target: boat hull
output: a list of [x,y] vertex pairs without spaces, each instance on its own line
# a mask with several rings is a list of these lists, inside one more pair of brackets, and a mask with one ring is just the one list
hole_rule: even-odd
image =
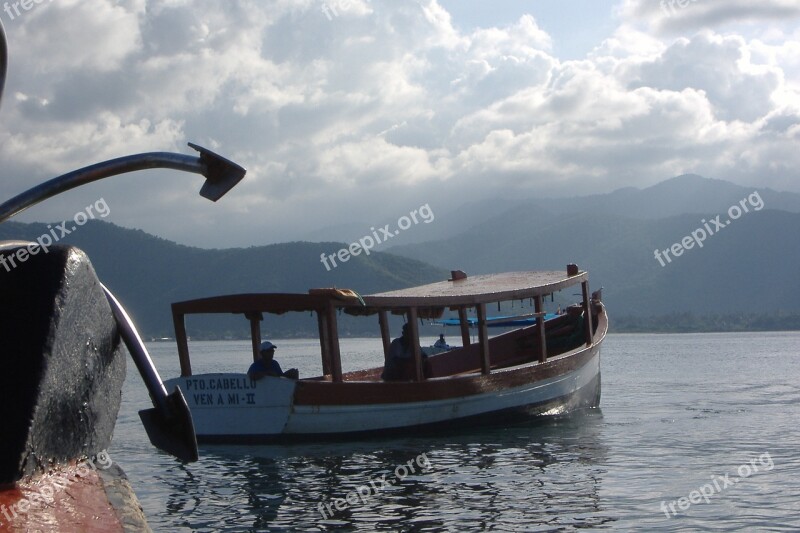
[[488,375],[479,374],[402,383],[299,381],[268,377],[257,382],[249,380],[244,374],[206,374],[172,379],[167,382],[168,389],[178,386],[182,389],[192,412],[198,441],[212,443],[245,443],[400,434],[406,435],[490,423],[503,423],[524,417],[562,415],[579,409],[597,407],[600,399],[600,342],[541,363],[534,363],[495,371]]

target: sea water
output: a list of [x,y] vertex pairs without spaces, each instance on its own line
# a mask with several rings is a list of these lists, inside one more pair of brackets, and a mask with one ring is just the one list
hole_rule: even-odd
[[[153,531],[315,531],[338,529],[369,531],[547,531],[581,529],[661,531],[752,529],[782,531],[800,531],[800,333],[609,335],[602,348],[602,408],[550,420],[525,422],[511,427],[468,429],[444,436],[262,446],[200,446],[200,461],[186,465],[150,446],[136,411],[150,407],[147,393],[133,365],[129,365],[122,406],[110,455],[128,474]],[[252,360],[249,341],[192,342],[190,348],[194,373],[244,371]],[[273,340],[279,347],[275,356],[284,368],[297,367],[305,377],[320,373],[318,340]],[[344,371],[382,364],[380,339],[342,339]],[[177,352],[174,343],[151,343],[147,345],[164,379],[178,375]]]

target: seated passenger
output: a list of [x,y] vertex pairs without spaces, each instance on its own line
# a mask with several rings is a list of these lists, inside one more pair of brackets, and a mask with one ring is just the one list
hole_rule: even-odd
[[[391,343],[389,352],[381,378],[387,381],[412,380],[414,376],[413,349],[409,324],[405,323],[402,329],[402,336],[394,339]],[[423,370],[426,377],[430,374],[427,359],[427,355],[420,350],[422,356]]]
[[449,347],[445,340],[444,335],[440,333],[440,336],[438,340],[434,343],[434,347],[444,349],[448,349]]
[[277,346],[269,341],[264,341],[260,346],[260,359],[254,362],[249,368],[247,373],[250,380],[259,380],[266,376],[285,377],[292,379],[299,379],[299,373],[297,369],[291,369],[283,372],[279,364],[274,358],[274,354]]

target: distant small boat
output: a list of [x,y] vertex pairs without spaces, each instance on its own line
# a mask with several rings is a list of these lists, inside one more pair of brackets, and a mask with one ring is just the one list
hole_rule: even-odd
[[[169,391],[179,386],[187,400],[199,442],[237,443],[277,441],[304,438],[349,437],[434,430],[524,416],[564,414],[578,409],[598,407],[600,398],[600,349],[609,325],[599,291],[590,296],[587,273],[570,264],[567,272],[517,272],[469,277],[454,275],[452,280],[406,289],[361,297],[351,291],[317,289],[305,294],[238,294],[174,303],[172,307],[182,376],[165,381]],[[323,375],[300,379],[267,376],[256,382],[243,373],[192,374],[184,316],[203,313],[242,314],[250,321],[254,360],[259,357],[261,321],[264,313],[281,314],[289,311],[317,314]],[[342,373],[337,321],[338,311],[358,316],[378,315],[385,360],[390,353],[389,313],[405,315],[409,324],[413,357],[408,358],[405,379],[390,381],[382,379],[382,367]],[[419,345],[418,320],[442,318],[446,308],[457,312],[463,345],[426,357]],[[490,339],[487,305],[529,299],[534,302],[534,313],[497,320],[516,327]],[[543,297],[576,285],[582,285],[582,302],[567,307],[563,315],[552,317],[543,311]],[[467,310],[477,312],[478,343],[471,343]]]

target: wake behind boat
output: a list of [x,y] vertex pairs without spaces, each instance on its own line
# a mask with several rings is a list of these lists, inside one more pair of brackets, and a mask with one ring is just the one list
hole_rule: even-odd
[[[469,277],[455,273],[449,281],[361,297],[354,292],[335,289],[313,289],[307,294],[243,294],[222,296],[175,303],[172,307],[182,375],[165,382],[169,390],[180,387],[191,411],[199,442],[257,442],[303,438],[347,437],[398,432],[408,435],[415,432],[503,420],[510,417],[564,414],[577,409],[598,407],[600,398],[600,348],[607,331],[607,316],[598,291],[590,296],[587,273],[570,264],[567,272],[517,272]],[[263,314],[281,314],[289,312],[314,313],[318,320],[323,375],[300,379],[268,376],[256,381],[241,373],[193,374],[185,326],[185,315],[210,313],[241,314],[250,321],[254,361],[259,358]],[[391,350],[389,313],[406,316],[412,350],[401,376],[383,380],[383,366],[343,373],[337,323],[339,311],[357,316],[378,316],[385,360],[389,362]],[[418,320],[442,318],[446,308],[457,313],[463,346],[427,357],[419,346]],[[503,316],[500,320],[519,327],[490,338],[487,305],[532,299],[535,312],[515,317]],[[564,314],[552,318],[544,312],[543,297],[576,285],[582,285],[582,302],[567,307]],[[471,343],[469,310],[475,309],[478,343]]]

